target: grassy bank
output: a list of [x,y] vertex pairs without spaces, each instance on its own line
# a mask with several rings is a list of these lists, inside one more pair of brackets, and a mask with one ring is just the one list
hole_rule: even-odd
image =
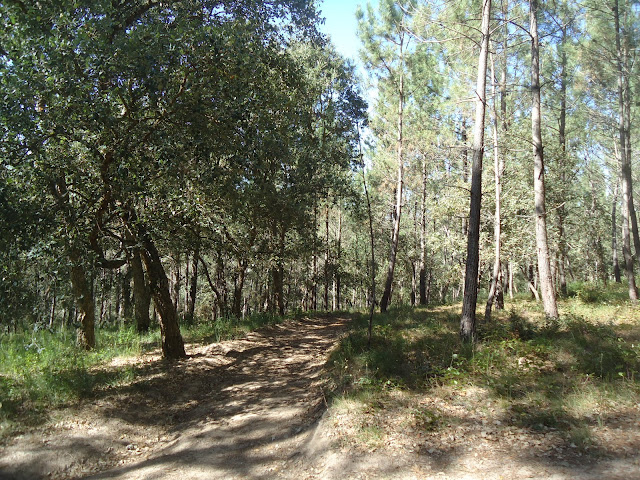
[[[602,288],[582,284],[573,286],[569,297],[560,302],[561,318],[557,321],[545,321],[541,306],[525,297],[507,303],[506,309],[495,314],[492,323],[479,323],[479,343],[474,347],[462,345],[458,338],[460,305],[430,308],[396,309],[385,315],[375,315],[371,351],[366,348],[366,316],[361,316],[330,358],[331,378],[330,389],[336,417],[350,424],[346,436],[356,443],[371,447],[384,444],[390,423],[387,414],[421,432],[448,428],[463,423],[467,414],[500,425],[509,425],[531,431],[555,431],[565,436],[574,446],[588,448],[591,442],[591,429],[636,408],[640,403],[640,310],[626,301],[619,285]],[[459,414],[452,414],[451,408],[438,408],[439,404],[451,406],[455,401],[465,406]]]

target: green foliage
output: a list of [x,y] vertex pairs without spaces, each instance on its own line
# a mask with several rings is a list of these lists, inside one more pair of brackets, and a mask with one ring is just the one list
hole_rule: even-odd
[[601,285],[598,285],[591,282],[573,282],[568,285],[568,296],[573,297],[585,304],[624,304],[628,299],[628,290],[621,284],[612,283],[608,289],[603,289]]
[[[436,374],[435,367],[441,367],[445,369],[451,366],[451,352],[458,348],[458,339],[445,335],[446,327],[441,318],[425,317],[424,310],[404,307],[392,310],[388,315],[376,314],[373,321],[374,325],[371,344],[371,350],[367,349],[367,327],[368,317],[364,315],[358,316],[353,324],[359,326],[342,340],[340,346],[332,355],[329,363],[337,374],[346,373],[347,377],[338,376],[337,390],[348,391],[353,385],[368,386],[382,389],[397,386],[409,386],[413,388],[422,385]],[[435,345],[427,344],[425,337],[417,333],[424,330],[432,330],[441,342],[437,346],[437,351],[434,350]],[[433,355],[440,357],[437,366],[433,361]]]
[[[230,291],[237,281],[224,271],[224,264],[237,264],[246,271],[271,273],[301,259],[316,243],[316,226],[312,223],[311,209],[320,193],[350,194],[346,177],[355,155],[358,123],[363,123],[367,108],[353,79],[354,70],[315,30],[318,19],[312,2],[290,0],[271,2],[248,0],[160,3],[137,1],[118,3],[101,1],[9,3],[0,10],[0,198],[7,207],[1,213],[0,232],[0,255],[0,323],[10,325],[44,323],[51,308],[51,323],[56,323],[54,300],[71,296],[65,281],[70,263],[82,265],[88,277],[101,278],[93,292],[114,301],[118,294],[99,269],[106,257],[124,263],[141,243],[177,258],[196,249],[203,258],[214,258],[220,271],[214,290]],[[220,296],[212,306],[223,316],[228,314],[227,296]],[[37,269],[56,273],[39,283]],[[267,275],[252,274],[261,285],[270,281]],[[251,307],[264,308],[255,298]],[[64,305],[67,315],[74,305]],[[124,277],[123,268],[115,276]],[[302,296],[292,291],[292,299]]]
[[[193,326],[213,340],[235,335],[246,328],[228,313],[323,308],[322,290],[340,290],[340,308],[359,308],[368,302],[369,249],[360,180],[349,168],[361,163],[358,126],[369,123],[354,68],[317,34],[313,1],[210,0],[167,2],[58,1],[8,2],[0,11],[0,205],[0,331],[30,331],[35,325],[68,325],[74,321],[74,299],[67,280],[72,262],[84,266],[96,299],[112,313],[129,285],[124,268],[104,274],[99,253],[125,261],[141,242],[124,224],[133,212],[164,258],[180,261],[197,253],[212,266],[208,285],[198,271],[197,309],[216,312],[222,320]],[[399,306],[415,301],[416,273],[423,259],[432,305],[458,298],[466,245],[471,84],[477,5],[466,1],[448,6],[425,2],[385,0],[359,10],[359,32],[364,44],[363,59],[377,93],[368,135],[367,166],[379,263],[387,255],[394,189],[392,153],[396,149],[399,78],[404,79],[404,200],[393,300]],[[617,315],[627,293],[617,285],[614,296],[584,281],[606,278],[610,255],[610,207],[620,199],[614,196],[617,166],[611,137],[616,106],[615,56],[609,9],[594,8],[589,17],[576,5],[561,3],[545,6],[540,26],[548,35],[542,51],[548,110],[544,113],[548,176],[549,236],[558,257],[561,211],[572,274],[581,281],[570,286],[566,313],[578,318],[591,316],[590,305],[610,305],[601,315]],[[526,269],[535,263],[530,162],[528,101],[511,89],[506,97],[506,122],[498,137],[498,148],[505,161],[502,207],[503,265],[511,265],[520,295],[526,296]],[[439,377],[449,383],[462,380],[478,352],[457,351],[454,333],[443,335],[441,349],[429,345],[428,336],[408,340],[388,320],[377,318],[374,339],[380,346],[362,358],[363,383],[417,385]],[[497,75],[505,68],[507,86],[527,83],[528,37],[515,26],[525,13],[521,4],[495,14],[492,44]],[[492,263],[492,161],[486,164],[481,235],[482,287]],[[488,336],[512,336],[519,342],[533,341],[545,332],[514,309],[504,331],[484,331]],[[566,149],[556,136],[560,99],[560,61],[568,70]],[[638,12],[626,4],[625,27],[631,47],[637,42]],[[603,352],[601,371],[609,373],[619,354]],[[545,325],[547,332],[563,333],[566,324]],[[362,338],[351,338],[351,349],[362,349]],[[112,321],[105,312],[98,321]],[[507,13],[511,22],[500,25]]]
[[283,317],[274,313],[266,312],[264,313],[257,313],[241,318],[237,318],[232,316],[228,317],[219,318],[212,322],[201,321],[189,326],[184,330],[183,336],[187,342],[198,342],[209,343],[222,341],[241,337],[247,333],[262,327],[278,323],[284,320]]

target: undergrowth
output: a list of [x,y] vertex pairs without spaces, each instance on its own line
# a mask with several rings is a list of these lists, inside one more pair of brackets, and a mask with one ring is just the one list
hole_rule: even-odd
[[281,316],[271,313],[256,313],[241,319],[230,317],[219,318],[215,321],[201,322],[186,326],[182,328],[184,341],[198,343],[209,343],[238,338],[249,332],[265,326],[277,323],[283,320]]
[[495,312],[491,324],[482,324],[482,314],[478,314],[479,342],[474,346],[460,344],[459,334],[460,305],[429,308],[398,308],[385,315],[375,314],[371,350],[367,349],[367,316],[358,317],[351,331],[331,355],[329,395],[337,402],[359,399],[368,404],[389,402],[395,391],[429,395],[441,388],[460,390],[479,388],[504,406],[508,414],[500,421],[534,430],[551,428],[567,432],[576,444],[588,443],[581,435],[596,415],[603,420],[617,408],[632,407],[640,402],[640,321],[637,307],[621,300],[619,287],[614,285],[607,288],[581,284],[575,294],[560,302],[561,319],[550,321],[545,319],[540,306],[529,300],[520,298],[511,303],[507,300],[507,309]]

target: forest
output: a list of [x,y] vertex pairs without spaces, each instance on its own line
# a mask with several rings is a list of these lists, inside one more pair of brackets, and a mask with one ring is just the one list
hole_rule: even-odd
[[[634,91],[638,11],[632,3],[559,2],[537,7],[538,69],[537,140],[531,140],[532,79],[528,5],[505,2],[493,8],[483,38],[475,5],[382,2],[379,13],[370,6],[359,11],[367,84],[359,82],[355,69],[317,32],[318,13],[309,2],[175,2],[81,2],[28,4],[17,1],[3,5],[2,60],[2,262],[0,323],[5,332],[77,326],[79,346],[95,347],[94,328],[132,321],[141,332],[160,322],[166,357],[184,356],[178,324],[265,312],[358,309],[375,301],[384,312],[390,304],[439,304],[463,298],[466,265],[475,264],[477,284],[468,289],[490,292],[485,315],[504,305],[504,296],[527,290],[546,301],[550,291],[567,296],[567,282],[628,282],[630,298],[635,299],[634,263],[640,260],[640,241],[633,195]],[[467,262],[467,239],[475,238],[475,261]],[[367,86],[377,92],[369,110],[364,99]],[[477,75],[481,55],[487,75]],[[470,194],[479,208],[470,216]],[[480,119],[475,104],[486,106]],[[534,163],[531,144],[541,156]],[[476,77],[485,84],[474,91]],[[538,220],[546,238],[541,244]]]
[[[18,389],[20,375],[5,367],[20,357],[50,353],[49,364],[73,357],[74,367],[115,340],[121,348],[159,348],[163,359],[187,359],[186,343],[200,332],[221,341],[225,330],[315,315],[359,317],[369,340],[348,337],[365,351],[392,327],[393,316],[433,311],[454,319],[456,342],[446,342],[449,376],[459,352],[474,352],[506,320],[523,340],[532,334],[514,311],[523,303],[536,314],[541,328],[573,331],[567,301],[594,306],[614,301],[636,328],[638,291],[635,278],[640,262],[638,176],[638,114],[640,4],[632,0],[383,0],[357,7],[360,63],[344,58],[321,30],[323,4],[309,0],[1,0],[0,15],[0,349],[5,369],[0,376],[0,421],[19,409],[26,397]],[[640,351],[631,342],[625,357],[600,376],[619,376],[635,385]]]

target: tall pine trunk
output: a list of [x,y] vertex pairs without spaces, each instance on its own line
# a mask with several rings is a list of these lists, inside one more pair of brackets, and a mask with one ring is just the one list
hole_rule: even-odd
[[504,162],[500,154],[498,144],[498,115],[496,103],[496,90],[495,71],[493,57],[491,57],[491,71],[493,102],[493,136],[495,199],[494,232],[495,252],[493,271],[487,302],[485,309],[485,321],[491,320],[491,311],[494,301],[498,299],[496,307],[502,309],[504,301],[500,302],[503,297],[502,289],[503,290],[501,274],[502,273],[501,262],[501,192],[502,186],[501,179],[504,168]]
[[[566,49],[567,27],[564,23],[561,31],[560,60],[560,105],[559,128],[559,141],[561,149],[560,176],[561,184],[565,185],[567,182],[565,170],[566,166],[566,122],[567,100],[567,58]],[[566,210],[563,201],[556,210],[558,233],[558,276],[560,287],[561,296],[567,296],[566,266],[568,253],[565,229]]]
[[313,207],[314,223],[313,251],[312,260],[312,277],[311,300],[311,310],[317,310],[318,280],[318,263],[317,242],[318,234],[317,236],[318,218],[318,205],[317,196],[314,196],[314,203]]
[[626,128],[627,124],[625,110],[625,78],[621,40],[619,1],[615,0],[614,11],[617,60],[619,115],[619,134],[621,169],[622,205],[621,211],[622,219],[622,234],[624,262],[630,300],[637,301],[638,297],[634,272],[634,260],[631,251],[631,232],[630,234],[632,191],[630,158],[626,155],[628,154]]
[[392,286],[398,249],[403,196],[404,172],[403,135],[404,105],[404,44],[402,40],[399,45],[400,51],[400,68],[398,88],[398,108],[396,150],[397,168],[396,195],[394,211],[394,219],[391,242],[391,246],[388,266],[383,295],[380,302],[380,309],[382,313],[386,312],[391,299]]
[[476,341],[476,314],[479,260],[479,238],[482,186],[482,167],[484,144],[485,107],[486,99],[486,80],[488,53],[491,6],[491,0],[483,0],[481,32],[482,36],[481,47],[478,62],[477,82],[475,95],[476,102],[473,145],[472,149],[473,153],[469,221],[463,305],[460,326],[460,335],[463,341]]
[[[460,137],[462,145],[461,160],[462,180],[465,187],[466,187],[469,181],[469,172],[468,149],[467,122],[465,114],[463,112],[463,117],[461,123],[461,128]],[[461,219],[461,232],[462,236],[468,235],[469,219],[464,216]],[[463,277],[462,281],[464,281]]]
[[556,296],[552,277],[547,236],[545,193],[544,162],[541,129],[541,101],[539,71],[539,45],[537,19],[538,0],[531,0],[530,5],[531,62],[532,118],[532,137],[534,164],[534,189],[536,244],[539,274],[543,305],[545,313],[549,318],[558,318],[558,313]]
[[427,305],[426,251],[426,228],[427,230],[426,213],[427,187],[427,169],[426,158],[424,155],[422,161],[422,188],[421,211],[420,240],[419,280],[419,301],[420,305]]
[[617,233],[616,209],[619,193],[619,179],[616,184],[613,196],[612,204],[611,223],[611,230],[612,238],[611,242],[612,246],[612,259],[614,278],[616,283],[621,283],[621,273],[618,256]]
[[368,338],[367,345],[370,350],[371,344],[374,310],[375,310],[376,286],[375,282],[376,274],[375,247],[373,224],[373,218],[371,208],[371,204],[366,179],[365,172],[363,166],[362,174],[363,178],[363,182],[367,204],[367,210],[369,225],[369,229],[370,251],[371,255],[370,276],[369,314],[368,329]]
[[326,199],[325,222],[325,247],[324,270],[324,310],[327,311],[329,310],[329,285],[330,277],[329,273],[330,251],[329,220],[329,200],[328,195]]
[[[617,7],[618,27],[616,32],[620,34],[619,39],[619,47],[618,51],[621,56],[623,86],[622,93],[624,117],[624,130],[625,138],[624,151],[629,167],[629,176],[628,180],[629,186],[629,215],[631,232],[634,246],[635,258],[640,264],[640,235],[633,196],[633,181],[631,171],[632,154],[631,127],[631,83],[629,75],[633,68],[633,61],[630,51],[630,43],[629,34],[626,29],[621,29],[619,23],[620,17],[619,4]],[[625,4],[623,20],[624,24],[628,26],[629,20],[629,12],[630,6]]]
[[338,203],[338,225],[336,243],[336,261],[334,271],[334,283],[333,310],[339,310],[341,307],[341,265],[340,265],[342,253],[342,204],[340,200]]

